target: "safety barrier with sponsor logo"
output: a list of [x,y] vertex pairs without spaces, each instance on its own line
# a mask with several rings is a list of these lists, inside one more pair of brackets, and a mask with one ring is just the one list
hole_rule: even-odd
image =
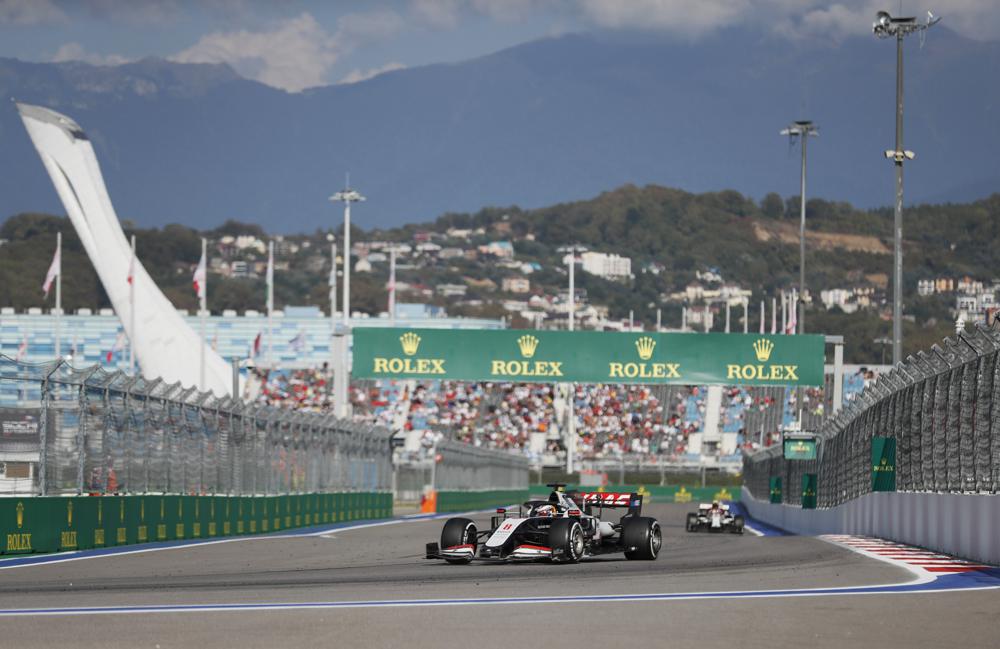
[[15,554],[63,551],[118,546],[149,542],[197,539],[277,532],[283,530],[350,521],[392,517],[392,494],[377,492],[319,493],[272,496],[210,496],[152,495],[0,498],[0,554]]
[[[713,500],[739,500],[741,493],[738,487],[697,487],[677,486],[609,485],[596,490],[601,492],[622,493],[638,493],[644,496],[644,504],[653,503],[688,503],[707,502]],[[536,485],[532,485],[529,490],[533,498],[545,497],[551,492],[551,488]],[[590,487],[579,487],[569,486],[566,490],[592,491],[596,489]]]
[[492,490],[488,491],[437,491],[437,512],[441,513],[471,511],[509,505],[523,502],[529,499],[529,494],[527,490]]

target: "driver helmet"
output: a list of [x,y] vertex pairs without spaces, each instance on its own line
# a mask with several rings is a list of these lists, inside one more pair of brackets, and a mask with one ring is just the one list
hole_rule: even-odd
[[539,516],[546,517],[550,517],[554,516],[556,509],[554,505],[548,504],[538,505],[534,511],[534,515]]
[[720,504],[718,500],[714,500],[713,499],[712,506],[714,509],[718,509],[720,506]]

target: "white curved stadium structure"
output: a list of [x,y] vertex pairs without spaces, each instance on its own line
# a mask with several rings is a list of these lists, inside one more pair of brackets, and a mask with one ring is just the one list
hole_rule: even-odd
[[[183,319],[137,260],[135,271],[135,331],[132,325],[128,278],[131,250],[110,199],[92,146],[87,136],[75,121],[59,113],[43,107],[19,103],[17,107],[30,137],[87,252],[134,349],[142,374],[149,378],[161,378],[169,383],[180,382],[184,385],[212,391],[218,396],[231,395],[231,368]],[[200,385],[200,345],[205,347],[205,385]]]

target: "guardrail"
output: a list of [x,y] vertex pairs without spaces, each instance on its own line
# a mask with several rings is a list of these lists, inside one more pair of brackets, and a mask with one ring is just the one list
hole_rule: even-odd
[[389,430],[321,414],[261,407],[235,399],[114,371],[109,372],[98,366],[75,368],[62,361],[45,364],[25,364],[0,355],[0,417],[5,433],[0,440],[0,459],[8,468],[28,465],[31,479],[0,479],[0,491],[47,495],[74,494],[211,494],[244,495],[297,494],[332,492],[388,492],[393,485]]
[[[894,473],[895,490],[914,492],[997,494],[1000,483],[1000,329],[980,325],[917,354],[881,376],[834,417],[826,419],[820,427],[817,460],[786,462],[778,446],[744,457],[744,485],[755,498],[767,501],[772,491],[772,478],[782,477],[781,503],[799,504],[798,486],[806,475],[815,476],[816,505],[829,508],[873,492],[874,476],[880,471]],[[879,436],[895,441],[895,462],[880,467],[873,454],[873,444]]]

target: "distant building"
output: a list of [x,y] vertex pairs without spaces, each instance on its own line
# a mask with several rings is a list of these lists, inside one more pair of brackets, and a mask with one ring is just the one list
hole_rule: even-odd
[[965,294],[961,293],[956,296],[956,317],[967,322],[980,320],[985,320],[986,315],[995,311],[997,306],[996,297],[994,293],[990,291],[985,291],[975,294]]
[[509,241],[494,241],[484,245],[479,246],[478,251],[482,254],[491,255],[500,258],[513,258],[514,254],[513,244]]
[[468,277],[463,277],[463,281],[471,287],[487,291],[495,291],[497,287],[496,283],[489,278],[479,279]]
[[961,293],[970,294],[981,294],[984,290],[984,285],[982,281],[976,280],[970,277],[966,276],[957,281],[956,290]]
[[530,290],[530,284],[529,280],[523,277],[507,277],[502,280],[502,291],[513,293],[528,293]]
[[231,276],[235,278],[247,278],[251,276],[251,274],[246,261],[237,260],[232,262],[230,267],[231,269]]
[[918,295],[924,297],[932,295],[935,293],[935,284],[934,280],[928,279],[920,279],[917,288]]
[[443,260],[450,259],[458,258],[464,256],[464,251],[459,248],[447,247],[449,248],[442,248],[438,254],[438,257]]
[[936,294],[937,293],[950,293],[955,291],[955,281],[951,278],[938,278],[934,280]]
[[613,279],[631,276],[631,259],[614,254],[601,253],[588,251],[581,254],[582,268],[587,273],[607,279]]
[[463,284],[440,284],[435,287],[435,291],[440,295],[447,297],[464,297],[469,287]]

